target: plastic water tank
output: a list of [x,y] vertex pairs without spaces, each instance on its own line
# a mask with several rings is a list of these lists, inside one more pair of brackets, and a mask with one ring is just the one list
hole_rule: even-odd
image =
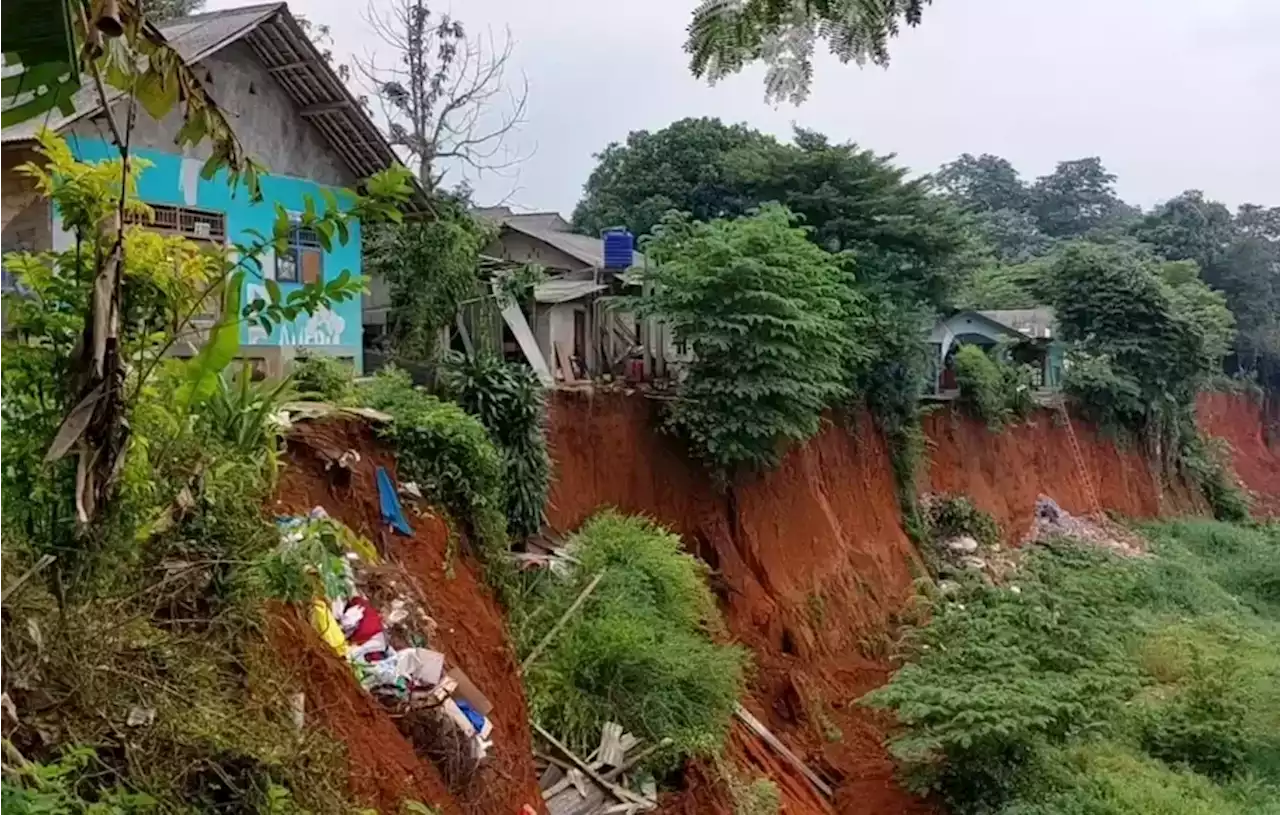
[[605,230],[602,237],[603,245],[604,268],[612,270],[624,270],[629,268],[633,265],[634,255],[634,235],[625,229],[618,228]]

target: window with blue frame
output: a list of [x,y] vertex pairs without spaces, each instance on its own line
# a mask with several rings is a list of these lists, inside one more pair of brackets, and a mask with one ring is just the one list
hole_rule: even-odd
[[275,278],[277,282],[304,283],[323,283],[323,249],[314,230],[308,229],[296,225],[291,228],[287,252],[277,254],[275,260]]

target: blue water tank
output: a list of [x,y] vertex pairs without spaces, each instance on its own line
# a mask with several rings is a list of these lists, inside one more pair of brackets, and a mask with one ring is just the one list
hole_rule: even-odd
[[604,268],[611,270],[624,270],[630,268],[634,261],[634,235],[627,230],[622,228],[604,230],[602,238],[603,244]]

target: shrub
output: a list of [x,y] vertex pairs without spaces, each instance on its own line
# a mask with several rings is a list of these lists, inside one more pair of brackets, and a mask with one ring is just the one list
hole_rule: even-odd
[[741,686],[745,656],[740,649],[712,642],[720,623],[701,563],[683,551],[679,537],[645,519],[607,511],[592,519],[566,544],[580,562],[570,579],[544,585],[517,608],[514,627],[520,651],[528,653],[545,635],[598,572],[604,575],[590,597],[525,673],[530,715],[557,731],[567,744],[585,754],[598,742],[603,722],[616,721],[629,731],[654,743],[671,737],[673,747],[655,760],[668,767],[686,755],[712,755],[722,744]]
[[506,363],[491,355],[483,354],[470,358],[454,354],[447,359],[441,373],[441,381],[446,393],[483,424],[503,454],[508,532],[514,539],[525,539],[541,529],[551,475],[551,464],[545,437],[546,411],[544,389],[534,372],[526,366]]
[[1246,723],[1249,709],[1239,697],[1237,686],[1239,675],[1238,667],[1230,658],[1209,663],[1197,653],[1193,659],[1190,681],[1174,701],[1162,707],[1147,725],[1142,736],[1143,747],[1152,756],[1171,764],[1184,765],[1201,774],[1219,779],[1228,778],[1242,769],[1246,763],[1248,742]]
[[1221,440],[1198,433],[1184,440],[1181,458],[1184,467],[1192,482],[1198,484],[1216,519],[1233,522],[1244,522],[1250,519],[1250,500],[1229,468],[1230,454]]
[[300,398],[317,400],[339,405],[348,403],[354,395],[354,370],[350,364],[331,356],[322,354],[305,354],[297,357],[292,363],[292,380]]
[[1013,420],[1027,417],[1035,406],[1032,396],[1032,377],[1027,366],[1010,364],[994,358],[977,345],[964,344],[957,350],[954,360],[961,403],[975,416],[987,422],[992,429],[998,429]]
[[787,444],[805,442],[819,431],[822,411],[849,393],[848,364],[853,349],[849,325],[854,319],[854,298],[842,256],[832,255],[809,241],[788,210],[773,204],[746,218],[699,223],[672,214],[658,229],[646,249],[660,265],[646,273],[650,293],[636,302],[638,313],[659,316],[670,327],[677,342],[686,343],[694,357],[667,414],[669,425],[689,442],[694,455],[723,477],[740,470],[776,466]]
[[943,495],[930,497],[926,506],[926,515],[930,534],[936,540],[940,541],[962,536],[970,536],[982,544],[989,546],[997,546],[1001,539],[999,526],[991,515],[977,508],[968,497],[960,495]]
[[509,588],[512,568],[507,556],[508,546],[504,513],[503,459],[481,423],[456,404],[444,401],[414,387],[407,373],[393,367],[384,368],[358,390],[362,403],[390,414],[394,421],[381,432],[394,443],[401,477],[418,483],[424,494],[448,512],[467,529],[483,563],[490,582],[501,594]]

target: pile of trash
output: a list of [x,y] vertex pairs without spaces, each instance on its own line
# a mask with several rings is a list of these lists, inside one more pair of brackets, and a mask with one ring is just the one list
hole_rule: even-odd
[[1141,537],[1104,517],[1092,517],[1074,516],[1063,509],[1050,497],[1041,494],[1037,500],[1032,528],[1023,543],[1043,541],[1057,537],[1067,537],[1093,544],[1111,551],[1119,555],[1131,557],[1144,555],[1145,548]]
[[[459,667],[447,665],[445,655],[429,647],[436,624],[418,603],[397,593],[397,584],[383,585],[375,546],[328,515],[319,505],[307,515],[277,518],[281,552],[295,561],[301,559],[321,590],[310,602],[310,622],[333,651],[348,662],[362,687],[399,716],[430,711],[467,741],[470,762],[483,762],[492,746],[491,704]],[[408,530],[393,487],[383,508],[384,520],[404,535]],[[385,471],[379,468],[380,493],[384,485]]]

